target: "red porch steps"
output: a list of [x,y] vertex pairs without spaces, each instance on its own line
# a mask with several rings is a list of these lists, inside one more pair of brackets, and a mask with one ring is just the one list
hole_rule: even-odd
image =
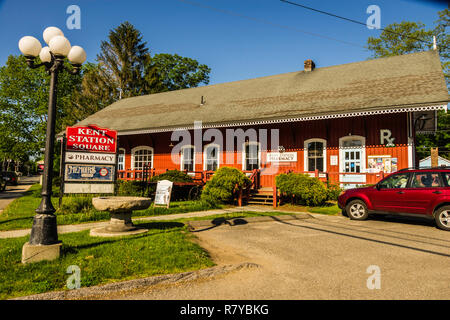
[[248,200],[247,204],[250,205],[264,205],[273,206],[273,188],[269,187],[259,188],[256,192],[252,192]]

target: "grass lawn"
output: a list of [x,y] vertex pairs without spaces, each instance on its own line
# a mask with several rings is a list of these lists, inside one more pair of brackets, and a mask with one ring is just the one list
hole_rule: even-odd
[[182,223],[191,220],[202,220],[222,218],[227,219],[260,216],[291,214],[293,212],[236,212],[202,217],[188,218],[162,222],[146,222],[138,221],[134,223],[149,229],[149,233],[121,238],[111,238],[89,237],[89,230],[58,235],[63,244],[61,257],[57,260],[22,265],[21,260],[21,252],[23,244],[29,240],[29,236],[20,238],[0,239],[0,299],[4,299],[58,290],[67,290],[66,282],[70,275],[66,273],[69,266],[76,265],[81,269],[81,287],[86,287],[113,282],[164,274],[177,273],[210,267],[214,265],[207,252],[190,240],[195,236],[187,232],[187,227]]
[[151,230],[147,234],[118,238],[102,238],[89,236],[89,230],[75,233],[63,234],[58,237],[63,243],[61,257],[57,260],[22,265],[21,260],[21,252],[23,244],[28,241],[29,237],[6,239],[0,240],[0,299],[66,289],[66,282],[70,274],[66,273],[68,266],[77,265],[81,270],[81,286],[84,287],[122,280],[165,274],[182,272],[210,267],[214,265],[205,250],[189,240],[193,236],[186,231],[186,227],[181,222],[150,222],[142,225]]
[[[36,209],[39,205],[41,201],[40,194],[40,185],[37,184],[32,186],[22,197],[15,200],[0,214],[0,231],[31,228]],[[111,219],[109,213],[98,211],[93,208],[91,203],[92,195],[80,196],[75,197],[68,195],[63,198],[61,209],[58,209],[59,197],[52,197],[52,202],[57,211],[56,213],[58,225],[76,224],[86,222],[91,222]],[[170,203],[170,208],[150,206],[147,210],[133,211],[133,217],[140,216],[149,216],[188,212],[208,210],[213,208],[200,201],[175,201]],[[54,194],[58,193],[58,189],[54,189]]]
[[285,204],[279,206],[279,209],[285,211],[294,211],[315,213],[331,215],[338,215],[341,211],[342,210],[338,207],[336,202],[329,201],[323,206],[311,207],[299,205]]
[[223,214],[209,215],[210,216],[197,217],[185,218],[173,220],[170,221],[182,222],[202,220],[206,220],[223,219],[227,220],[231,219],[240,218],[253,217],[268,216],[287,215],[291,215],[295,213],[293,212],[270,211],[266,212],[244,211],[240,212],[232,212]]

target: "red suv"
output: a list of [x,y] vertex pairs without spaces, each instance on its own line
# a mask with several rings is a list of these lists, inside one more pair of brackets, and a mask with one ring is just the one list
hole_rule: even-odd
[[440,168],[418,169],[403,169],[392,174],[380,181],[374,186],[360,188],[350,189],[342,193],[338,199],[338,204],[341,209],[343,214],[355,220],[364,220],[368,218],[369,214],[375,213],[384,214],[396,214],[428,217],[434,219],[438,228],[445,230],[450,231],[450,167],[438,167]]

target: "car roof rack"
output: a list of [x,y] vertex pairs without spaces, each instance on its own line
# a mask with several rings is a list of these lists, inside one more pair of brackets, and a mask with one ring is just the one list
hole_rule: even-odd
[[442,166],[437,166],[431,167],[433,166],[417,167],[413,167],[403,168],[397,171],[415,170],[424,170],[437,169],[435,170],[444,169],[450,169],[450,166],[446,165],[440,165]]

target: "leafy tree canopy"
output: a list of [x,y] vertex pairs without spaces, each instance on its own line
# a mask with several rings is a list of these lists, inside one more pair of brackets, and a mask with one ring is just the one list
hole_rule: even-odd
[[108,41],[101,41],[101,51],[97,56],[97,64],[90,65],[84,77],[81,91],[75,97],[75,101],[78,111],[74,116],[74,121],[81,120],[110,104],[122,98],[188,88],[209,83],[210,68],[194,59],[173,54],[164,53],[156,54],[152,57],[141,33],[130,22],[125,22],[109,32]]
[[[444,74],[447,82],[447,86],[449,86],[450,74],[450,35],[448,31],[450,24],[450,13],[449,8],[438,12],[438,19],[436,20],[434,28],[427,29],[425,25],[419,22],[411,22],[405,21],[388,25],[378,38],[373,37],[369,37],[367,41],[368,45],[368,49],[372,51],[372,58],[377,58],[423,51],[432,49],[433,36],[435,36],[437,45],[441,59]],[[444,111],[438,111],[438,122],[436,135],[428,135],[418,134],[416,140],[416,150],[418,159],[424,158],[430,155],[430,147],[439,147],[439,152],[440,156],[450,159],[450,115]]]
[[[43,68],[31,69],[26,64],[25,57],[9,55],[5,66],[0,68],[0,157],[10,159],[21,160],[38,154],[40,149],[44,147],[47,119],[49,84],[50,78]],[[62,130],[63,119],[71,112],[73,91],[81,85],[81,75],[75,76],[65,73],[61,73],[58,80],[57,114],[56,131]]]

